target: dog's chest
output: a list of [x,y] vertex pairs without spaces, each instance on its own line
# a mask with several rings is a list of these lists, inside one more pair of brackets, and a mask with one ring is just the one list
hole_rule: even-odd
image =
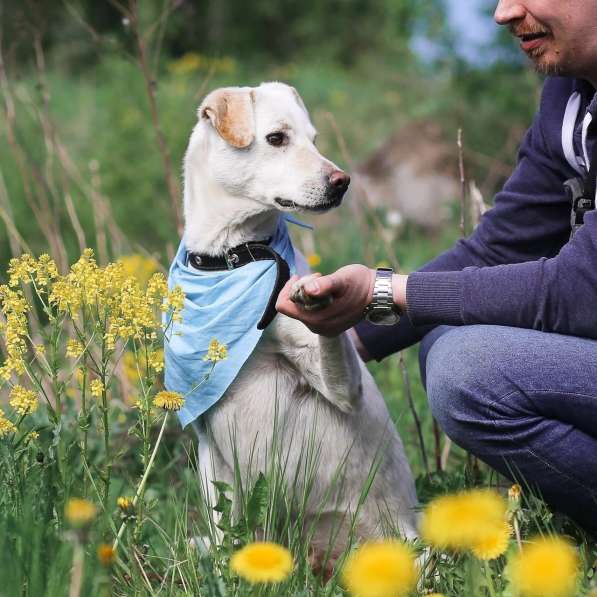
[[274,396],[282,394],[286,396],[303,395],[309,386],[296,364],[308,355],[312,358],[318,349],[316,338],[303,324],[279,314],[264,332],[250,357],[246,361],[235,380],[226,393],[226,397],[231,397],[236,394],[251,395]]

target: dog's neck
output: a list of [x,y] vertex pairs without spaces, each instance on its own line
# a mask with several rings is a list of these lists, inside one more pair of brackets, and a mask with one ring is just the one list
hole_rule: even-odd
[[223,255],[228,249],[250,241],[260,241],[273,236],[276,230],[280,213],[276,210],[261,211],[264,207],[247,198],[236,197],[227,192],[216,182],[203,172],[195,172],[185,171],[184,201],[185,211],[185,243],[189,251],[214,256]]

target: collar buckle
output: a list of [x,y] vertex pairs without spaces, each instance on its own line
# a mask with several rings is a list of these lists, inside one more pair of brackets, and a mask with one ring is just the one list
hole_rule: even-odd
[[239,258],[238,254],[234,253],[232,249],[228,249],[225,254],[224,256],[227,266],[228,270],[232,270],[235,269],[236,264],[239,262]]

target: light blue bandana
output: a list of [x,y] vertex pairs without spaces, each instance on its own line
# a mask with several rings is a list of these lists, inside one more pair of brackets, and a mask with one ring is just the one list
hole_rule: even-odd
[[[178,414],[183,427],[194,421],[218,401],[227,390],[254,349],[263,332],[256,327],[265,311],[276,282],[277,266],[275,261],[255,261],[234,270],[200,271],[187,264],[187,252],[183,238],[169,272],[168,285],[170,289],[178,285],[182,288],[185,298],[181,322],[174,322],[167,331],[164,346],[165,368],[165,385],[168,390],[178,392],[185,397],[185,404]],[[286,220],[302,225],[299,221],[286,217],[281,217],[275,234],[269,246],[288,263],[291,276],[296,271],[294,250],[288,232]],[[228,358],[216,364],[208,379],[203,381],[212,369],[213,363],[203,360],[212,337],[228,347]]]

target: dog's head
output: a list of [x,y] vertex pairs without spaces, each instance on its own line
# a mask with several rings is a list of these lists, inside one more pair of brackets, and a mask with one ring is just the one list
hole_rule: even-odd
[[246,201],[245,210],[248,215],[268,211],[325,211],[340,204],[350,182],[349,176],[320,154],[314,144],[316,133],[303,102],[294,88],[281,83],[265,83],[256,88],[236,87],[217,89],[205,98],[198,110],[198,122],[193,132],[185,160],[185,169],[199,171],[227,195]]

